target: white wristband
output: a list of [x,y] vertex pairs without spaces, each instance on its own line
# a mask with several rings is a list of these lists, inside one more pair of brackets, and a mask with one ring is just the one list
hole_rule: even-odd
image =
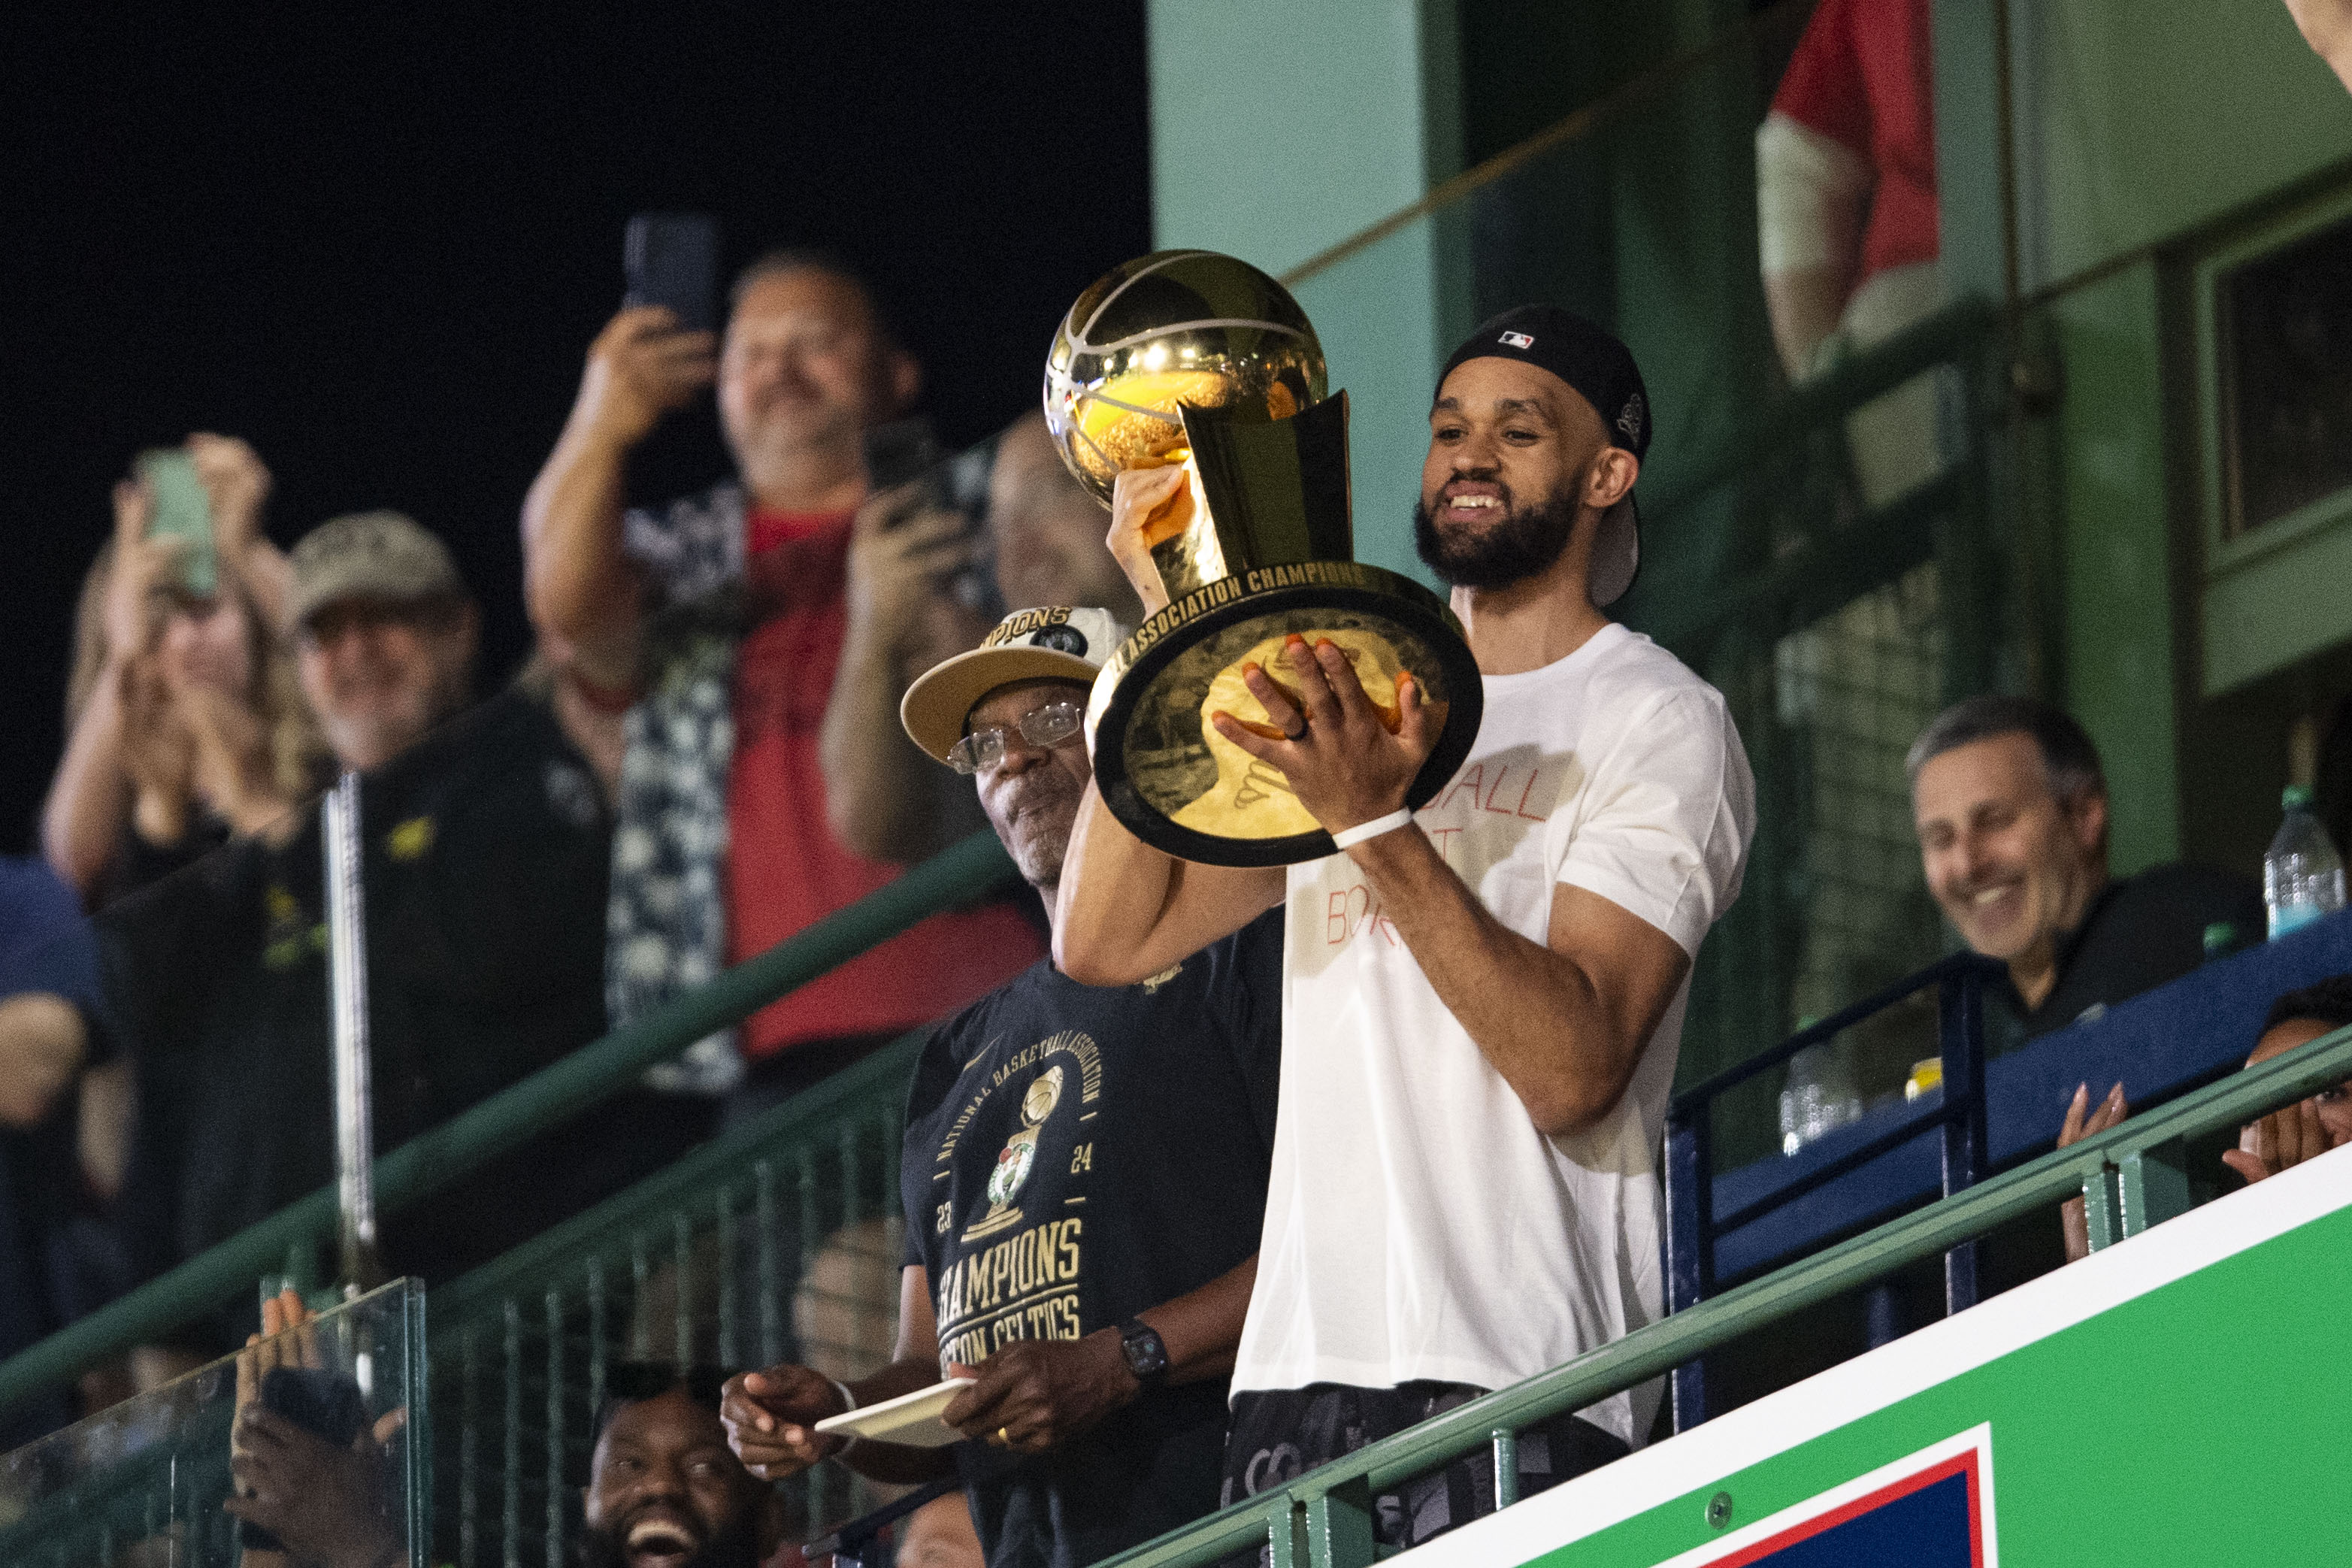
[[845,1406],[843,1414],[854,1412],[860,1407],[856,1398],[845,1384],[838,1380],[828,1377],[826,1381],[841,1397]]
[[1401,808],[1331,836],[1336,849],[1343,851],[1356,845],[1410,824],[1414,816],[1410,808]]

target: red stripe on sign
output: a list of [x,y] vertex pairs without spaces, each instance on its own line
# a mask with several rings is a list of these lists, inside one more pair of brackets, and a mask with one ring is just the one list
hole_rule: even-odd
[[1745,1568],[1772,1554],[1956,1475],[1967,1476],[1970,1540],[1970,1559],[1973,1568],[1983,1568],[1982,1515],[1978,1449],[1972,1447],[1931,1467],[1895,1481],[1716,1561],[1709,1568]]

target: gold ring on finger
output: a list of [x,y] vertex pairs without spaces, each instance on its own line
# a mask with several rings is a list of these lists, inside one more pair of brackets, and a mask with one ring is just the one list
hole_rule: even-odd
[[1000,1446],[1010,1447],[1009,1432],[1007,1426],[1000,1426],[995,1434],[996,1439]]

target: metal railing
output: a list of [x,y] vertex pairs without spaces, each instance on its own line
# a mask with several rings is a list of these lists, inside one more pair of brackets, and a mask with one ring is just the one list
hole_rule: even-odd
[[[1968,952],[1944,960],[1675,1097],[1669,1109],[1664,1141],[1666,1296],[1669,1313],[1688,1311],[1714,1292],[1714,1246],[1719,1230],[1748,1223],[1770,1209],[1788,1205],[1931,1130],[1940,1131],[1942,1195],[1948,1199],[1973,1185],[1986,1173],[1988,1135],[1985,1094],[1984,990],[2000,973],[1999,966]],[[1926,989],[1936,991],[1942,1084],[1932,1125],[1908,1121],[1868,1138],[1729,1214],[1716,1215],[1712,1123],[1718,1096]],[[1696,1361],[1675,1369],[1671,1384],[1674,1429],[1682,1432],[1706,1419],[1706,1363]],[[1975,1243],[1962,1241],[1945,1253],[1945,1310],[1948,1315],[1974,1305],[1979,1296]]]
[[[983,896],[1013,879],[1014,868],[992,832],[982,831],[916,867],[883,889],[721,974],[708,985],[600,1039],[376,1160],[373,1172],[380,1214],[392,1215],[453,1185],[491,1159],[635,1083],[646,1069],[931,915]],[[0,1364],[0,1410],[8,1408],[218,1307],[337,1231],[336,1190],[328,1185],[279,1211]]]
[[[2076,1195],[2086,1198],[2095,1250],[2137,1235],[2187,1207],[2182,1150],[2188,1140],[2240,1125],[2352,1078],[2352,1029],[2347,1027],[2086,1140],[1880,1226],[1854,1239],[1652,1324],[1562,1366],[1468,1404],[1109,1561],[1113,1568],[1193,1568],[1271,1542],[1274,1562],[1287,1568],[1365,1568],[1385,1553],[1373,1542],[1374,1498],[1403,1482],[1480,1451],[1506,1451],[1518,1430],[1591,1405],[1704,1357],[1761,1328]],[[1507,1458],[1498,1467],[1498,1498],[1511,1498],[1501,1483],[1516,1470]]]
[[[2276,998],[2352,969],[2352,914],[2337,914],[2232,955],[1987,1060],[1983,988],[2002,985],[2000,966],[1965,953],[1954,955],[1675,1098],[1667,1115],[1665,1146],[1667,1301],[1671,1311],[1684,1311],[1717,1291],[1718,1281],[1751,1279],[1938,1193],[1945,1196],[2052,1146],[2073,1086],[2123,1083],[2130,1104],[2143,1109],[2201,1087],[2239,1068]],[[1793,1152],[1720,1173],[1712,1156],[1713,1108],[1741,1084],[1930,988],[1937,990],[1941,1082],[1913,1099],[1876,1108]],[[1675,1370],[1673,1385],[1675,1429],[1685,1430],[1709,1415],[1706,1367],[1696,1363]],[[1977,1299],[1972,1246],[1947,1257],[1945,1311],[1958,1311]],[[1901,1332],[1891,1301],[1877,1310],[1873,1334]]]
[[[898,1169],[905,1095],[924,1036],[918,1030],[695,1151],[673,1166],[431,1295],[430,1363],[435,1389],[436,1561],[465,1568],[572,1562],[579,1489],[585,1484],[595,1419],[615,1363],[651,1362],[735,1369],[793,1360],[845,1381],[869,1374],[891,1358],[903,1252]],[[788,1524],[801,1536],[857,1513],[886,1494],[830,1463],[798,1476],[786,1489]]]

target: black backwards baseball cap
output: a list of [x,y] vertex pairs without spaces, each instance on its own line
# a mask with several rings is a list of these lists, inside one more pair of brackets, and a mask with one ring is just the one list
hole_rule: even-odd
[[[1644,384],[1630,351],[1613,334],[1576,313],[1554,306],[1535,304],[1516,307],[1494,317],[1475,330],[1442,367],[1438,385],[1460,364],[1475,358],[1500,357],[1520,361],[1553,374],[1590,403],[1608,428],[1611,443],[1643,459],[1653,430]],[[1634,580],[1640,563],[1639,511],[1632,490],[1601,517],[1595,538],[1588,589],[1593,605],[1603,607],[1623,595]]]

